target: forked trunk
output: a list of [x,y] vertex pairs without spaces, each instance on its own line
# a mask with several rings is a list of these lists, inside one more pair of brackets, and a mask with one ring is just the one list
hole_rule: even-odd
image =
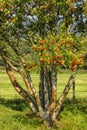
[[[24,80],[24,81],[28,81],[24,83],[27,85],[29,85],[31,86],[27,88],[30,89],[29,93],[23,89],[19,83],[14,75],[12,68],[12,67],[4,57],[3,60],[4,58],[7,73],[16,91],[26,100],[33,112],[37,113],[41,117],[47,122],[50,126],[57,121],[57,117],[60,111],[64,101],[71,87],[74,83],[75,81],[75,77],[76,73],[74,71],[73,73],[70,77],[70,78],[65,87],[62,94],[61,95],[59,99],[60,100],[57,100],[57,96],[56,92],[57,88],[56,89],[57,85],[57,73],[55,65],[52,65],[51,68],[47,67],[43,68],[43,65],[41,68],[40,76],[39,93],[39,97],[36,93],[33,84],[32,86],[32,81],[30,75],[26,75],[30,77],[26,77],[22,76]],[[25,69],[26,73],[28,72]]]
[[56,97],[57,99],[56,93],[57,79],[57,72],[55,67],[53,65],[52,68],[44,67],[46,68],[41,67],[40,78],[39,91],[41,103],[44,110],[45,111],[47,111],[49,108],[50,106],[52,110],[52,104],[55,104],[56,99],[57,101]]

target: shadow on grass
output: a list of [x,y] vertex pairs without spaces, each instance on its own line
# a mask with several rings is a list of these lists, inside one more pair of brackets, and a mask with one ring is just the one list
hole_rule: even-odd
[[[72,110],[77,109],[82,112],[86,114],[87,114],[87,98],[78,98],[80,99],[75,99],[74,101],[71,99],[66,99],[62,107],[61,111],[63,111],[64,108],[65,110],[65,108],[71,111],[74,111]],[[19,111],[23,111],[25,108],[29,108],[29,107],[26,102],[22,99],[18,98],[14,99],[8,99],[0,98],[0,104],[6,106],[4,107],[9,107],[13,110]]]
[[77,99],[73,99],[75,100],[70,99],[66,99],[66,101],[64,103],[61,111],[63,111],[65,108],[70,111],[74,113],[76,113],[77,109],[78,110],[83,113],[86,114],[87,114],[87,98],[79,98]]
[[8,99],[0,98],[0,104],[6,106],[4,107],[9,107],[13,110],[19,111],[23,111],[26,107],[29,107],[26,102],[22,99],[17,98],[15,99]]
[[29,126],[35,128],[41,126],[43,124],[43,120],[35,114],[34,113],[31,113],[27,114],[18,114],[13,116],[14,120],[15,118],[16,120],[24,125],[28,125],[29,123]]
[[[64,103],[61,111],[65,108],[72,110],[72,109],[77,108],[78,110],[83,112],[87,114],[87,98],[77,98],[79,99],[75,99],[74,101],[71,99],[66,99]],[[9,107],[13,110],[22,111],[26,108],[29,107],[26,102],[22,99],[18,98],[12,99],[8,99],[0,98],[0,104],[5,106],[8,107]]]
[[33,114],[26,102],[22,99],[17,98],[15,99],[8,99],[0,98],[0,104],[5,107],[10,108],[13,110],[15,110],[14,114],[11,115],[13,120],[13,121],[18,122],[21,124],[23,124],[25,126],[29,126],[30,128],[34,127],[32,128],[41,127],[42,129],[40,130],[45,130],[45,129],[40,126],[43,126],[44,128],[43,121],[43,120],[34,113]]
[[15,123],[19,122],[17,123],[24,124],[22,125],[27,127],[25,128],[29,127],[29,129],[35,130],[33,129],[44,130],[48,130],[46,124],[45,125],[43,120],[44,119],[42,119],[36,115],[36,114],[31,112],[28,105],[27,106],[26,102],[22,99],[17,98],[19,99],[15,98],[17,99],[8,99],[0,98],[0,104],[5,107],[10,108],[13,110],[15,110],[14,114],[11,115],[10,113],[11,117],[12,117],[12,122],[17,122]]
[[[30,111],[29,107],[23,99],[15,98],[17,99],[8,99],[0,98],[0,104],[6,107],[8,107],[12,109],[13,110],[18,111],[13,114],[12,113],[12,117],[13,121],[15,121],[19,123],[24,125],[25,126],[30,128],[30,130],[33,126],[34,130],[36,127],[36,130],[39,126],[40,130],[46,130],[45,124],[44,126],[43,124],[43,120],[40,118],[35,114]],[[65,112],[71,111],[70,112],[75,114],[76,115],[78,111],[80,113],[81,112],[85,114],[87,114],[87,98],[78,98],[80,99],[75,99],[74,101],[70,99],[66,99],[61,110],[61,114],[64,110],[66,110]],[[61,115],[59,118],[60,121],[61,117]]]

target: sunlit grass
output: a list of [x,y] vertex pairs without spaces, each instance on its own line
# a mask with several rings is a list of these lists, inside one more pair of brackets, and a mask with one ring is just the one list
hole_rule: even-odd
[[[0,75],[0,97],[9,98],[20,97],[15,90],[12,85],[6,73],[5,72],[1,72]],[[87,97],[87,72],[82,73],[84,72],[83,71],[78,73],[77,72],[76,81],[76,96],[77,98],[84,97],[82,98]],[[58,76],[57,88],[57,92],[58,98],[61,94],[61,93],[63,90],[70,76],[70,72],[61,72],[63,73],[59,73]],[[36,73],[32,73],[32,80],[35,87],[38,93],[39,79],[39,75]],[[16,73],[15,75],[17,78],[22,87],[25,88],[25,86],[24,81],[23,83],[21,76]],[[72,98],[72,86],[71,89],[68,95],[68,97]]]

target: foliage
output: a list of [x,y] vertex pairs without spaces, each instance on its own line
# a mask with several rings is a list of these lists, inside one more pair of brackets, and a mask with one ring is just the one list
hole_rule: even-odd
[[[56,66],[70,67],[73,71],[75,69],[76,65],[78,66],[82,64],[82,58],[83,58],[82,54],[83,42],[78,44],[76,44],[80,41],[78,39],[74,41],[75,40],[72,39],[76,37],[69,34],[67,34],[67,29],[71,23],[72,24],[77,18],[78,19],[79,14],[78,16],[76,16],[77,12],[81,12],[82,7],[80,6],[74,7],[74,2],[76,1],[68,1],[58,2],[54,0],[55,1],[42,1],[38,3],[38,1],[29,1],[29,5],[27,1],[24,2],[18,1],[13,2],[9,1],[3,1],[1,5],[1,35],[2,33],[1,38],[3,41],[3,35],[5,40],[2,42],[1,47],[1,53],[3,49],[3,51],[5,55],[9,58],[11,58],[9,50],[13,51],[13,56],[16,54],[15,58],[19,59],[18,64],[20,61],[19,55],[20,57],[20,55],[31,62],[26,62],[25,65],[27,70],[32,68],[33,67],[37,66],[46,65],[51,66],[53,63]],[[28,50],[29,56],[25,57],[25,52],[26,48],[22,49],[26,44],[29,45]],[[63,16],[63,20],[61,24],[61,26],[57,26],[58,22],[58,19],[61,14]],[[21,39],[20,37],[26,38],[25,39],[25,41],[21,43]],[[47,43],[43,45],[42,41],[40,41],[40,39],[46,41]],[[11,30],[7,35],[7,31],[10,30],[11,28]],[[73,20],[73,14],[74,16],[74,21]],[[46,63],[44,65],[43,61],[44,62]],[[33,51],[33,47],[34,45],[34,49]],[[43,59],[43,55],[45,55],[44,57]],[[77,58],[81,58],[81,60],[79,59]],[[50,46],[47,45],[50,44]],[[28,14],[29,11],[29,16]]]
[[[59,67],[59,66],[68,67],[72,69],[72,70],[75,69],[75,65],[80,66],[83,62],[83,55],[82,57],[84,50],[83,51],[84,41],[80,40],[80,38],[77,39],[76,36],[70,35],[72,34],[67,34],[67,30],[71,25],[71,29],[73,24],[76,20],[78,21],[79,14],[76,17],[77,12],[79,12],[79,13],[82,8],[82,6],[80,6],[74,7],[74,2],[77,3],[76,1],[69,1],[69,0],[61,2],[62,1],[57,2],[56,0],[50,1],[42,1],[38,3],[38,1],[32,1],[30,0],[28,5],[27,0],[23,2],[19,1],[12,2],[10,1],[3,1],[1,5],[1,28],[2,38],[7,41],[9,40],[9,44],[5,43],[2,44],[0,48],[4,48],[2,46],[5,48],[9,48],[7,47],[11,46],[11,52],[14,50],[16,54],[18,53],[22,55],[22,53],[27,54],[24,52],[28,50],[28,53],[31,53],[28,60],[30,61],[30,63],[26,63],[27,68],[30,68],[34,66],[40,66],[44,61],[47,65],[50,64],[57,64],[55,65]],[[61,24],[58,23],[60,23],[60,16],[64,17],[61,20],[62,20]],[[25,38],[25,41],[21,42],[22,41],[21,37]],[[78,23],[78,28],[82,29],[83,25],[82,28]],[[10,29],[10,31],[8,35],[7,32],[9,29]],[[31,64],[31,59],[33,60]],[[7,27],[8,24],[8,29]],[[16,38],[19,37],[18,39]],[[26,48],[23,47],[25,46]],[[36,57],[37,54],[37,59]]]

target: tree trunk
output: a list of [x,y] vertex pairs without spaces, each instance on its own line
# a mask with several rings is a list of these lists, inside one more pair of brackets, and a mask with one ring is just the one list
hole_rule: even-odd
[[39,94],[42,106],[44,110],[44,111],[48,111],[47,110],[49,106],[51,98],[50,100],[51,95],[50,97],[51,91],[50,92],[51,85],[50,81],[51,83],[50,76],[52,75],[49,74],[50,72],[49,68],[43,68],[41,65],[40,75],[40,79],[39,90]]
[[32,111],[36,113],[37,111],[38,113],[38,108],[36,104],[33,100],[31,96],[24,90],[18,82],[14,75],[12,70],[10,66],[7,64],[6,65],[6,71],[9,77],[11,82],[15,89],[25,100],[29,105]]
[[54,108],[56,104],[57,98],[57,71],[55,65],[52,65],[51,78],[51,85],[52,83],[51,90],[51,102],[49,108],[50,113]]
[[7,73],[16,91],[26,100],[33,112],[37,113],[41,117],[47,122],[49,126],[52,126],[55,121],[57,121],[57,119],[56,119],[60,111],[64,101],[69,91],[71,86],[74,85],[75,81],[74,82],[75,78],[75,74],[76,76],[75,70],[73,73],[70,77],[70,78],[67,84],[64,89],[62,94],[59,99],[58,101],[57,98],[56,90],[57,84],[57,73],[55,65],[53,65],[49,68],[50,67],[44,67],[46,68],[41,67],[40,77],[39,92],[39,96],[37,95],[35,90],[33,86],[31,78],[28,72],[25,70],[27,74],[27,77],[22,76],[24,80],[26,85],[28,85],[29,82],[29,86],[30,85],[28,89],[32,89],[31,90],[33,93],[33,95],[24,90],[18,82],[15,76],[14,75],[12,68],[12,66],[6,61],[8,60],[3,57],[4,60]]
[[57,78],[57,74],[56,67],[54,65],[50,68],[48,67],[42,68],[44,67],[41,67],[40,78],[39,91],[41,103],[44,110],[45,111],[47,111],[49,109],[49,105],[52,111],[52,108],[55,108],[52,106],[56,106],[52,104],[55,104],[57,96],[56,95]]
[[75,100],[75,82],[74,80],[72,87],[73,92],[72,95],[73,100]]
[[53,121],[55,121],[57,116],[58,116],[58,115],[60,111],[64,101],[73,83],[75,79],[76,73],[74,71],[73,73],[70,77],[70,78],[63,91],[63,92],[60,97],[59,100],[58,100],[56,105],[53,111],[52,116],[53,117],[51,117]]
[[[24,74],[21,74],[22,77],[25,83],[25,84],[27,87],[29,91],[28,92],[24,90],[18,82],[15,76],[14,75],[12,68],[12,67],[9,63],[7,59],[8,58],[4,56],[6,55],[3,56],[2,54],[3,61],[4,59],[6,71],[9,77],[11,82],[15,89],[27,102],[32,110],[32,111],[37,113],[38,111],[38,113],[42,118],[43,114],[43,110],[41,106],[39,96],[38,96],[34,87],[32,83],[32,81],[30,76],[29,74],[29,78],[24,76]],[[33,96],[32,94],[33,91]]]
[[41,67],[40,73],[40,77],[39,90],[39,96],[42,108],[43,108],[43,111],[45,109],[44,104],[44,70],[42,65]]
[[50,76],[51,78],[51,73],[50,68],[47,68],[47,66],[44,70],[44,102],[45,110],[46,112],[50,104],[51,96],[50,96],[52,92],[51,91],[51,86],[52,88],[51,83],[51,81]]

